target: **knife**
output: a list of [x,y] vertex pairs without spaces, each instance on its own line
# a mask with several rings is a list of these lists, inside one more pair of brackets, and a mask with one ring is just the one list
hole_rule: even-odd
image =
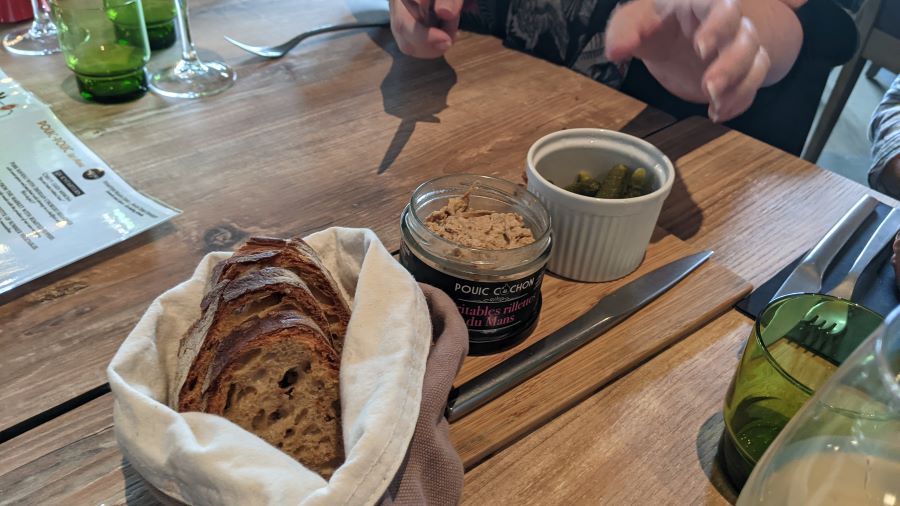
[[857,257],[846,276],[828,294],[830,295],[852,301],[855,286],[858,279],[862,273],[882,250],[893,240],[900,228],[900,209],[892,209],[880,224]]
[[446,412],[449,421],[453,422],[529,379],[610,329],[661,295],[702,264],[712,255],[713,251],[704,251],[674,261],[640,277],[619,288],[606,296],[584,314],[504,361],[451,391]]
[[878,204],[877,200],[867,195],[860,199],[842,219],[834,225],[824,237],[810,250],[771,298],[773,300],[784,295],[796,293],[817,293],[821,290],[823,274],[834,258],[853,234],[872,212]]

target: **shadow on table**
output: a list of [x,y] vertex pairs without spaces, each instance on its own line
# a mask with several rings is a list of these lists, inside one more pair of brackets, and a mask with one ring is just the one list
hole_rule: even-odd
[[[647,140],[657,146],[675,164],[676,176],[672,190],[663,207],[658,224],[680,239],[686,241],[698,234],[703,222],[703,213],[684,183],[679,166],[679,159],[727,133],[729,129],[720,125],[716,125],[703,118],[694,117],[683,120],[651,136]],[[726,166],[721,170],[729,170]]]
[[737,495],[717,457],[720,438],[724,429],[723,417],[721,412],[717,412],[703,423],[698,432],[696,440],[696,450],[700,466],[711,483],[723,498],[733,505],[737,501]]
[[183,506],[183,503],[174,500],[156,489],[139,474],[123,456],[120,468],[124,479],[126,504],[130,506],[172,505]]
[[[401,53],[389,29],[368,33],[371,40],[392,57],[391,67],[380,86],[385,112],[400,119],[400,123],[377,169],[378,174],[383,173],[391,167],[410,139],[418,122],[439,123],[437,115],[447,107],[447,96],[457,81],[457,74],[444,58],[426,60],[409,57]],[[356,19],[363,19],[358,14]]]

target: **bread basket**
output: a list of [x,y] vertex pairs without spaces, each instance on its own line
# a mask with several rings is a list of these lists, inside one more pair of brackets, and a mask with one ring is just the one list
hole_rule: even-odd
[[[352,313],[341,358],[340,383],[343,438],[347,458],[328,481],[261,439],[224,418],[200,412],[179,413],[166,406],[175,371],[178,342],[199,314],[204,288],[215,264],[231,253],[211,253],[204,257],[191,278],[156,298],[123,343],[107,369],[114,400],[115,433],[125,458],[156,493],[185,504],[451,504],[458,501],[462,486],[462,464],[450,443],[442,408],[467,348],[465,325],[444,293],[419,284],[400,266],[369,229],[332,228],[306,237],[351,303]],[[427,480],[425,471],[438,469],[441,480]]]

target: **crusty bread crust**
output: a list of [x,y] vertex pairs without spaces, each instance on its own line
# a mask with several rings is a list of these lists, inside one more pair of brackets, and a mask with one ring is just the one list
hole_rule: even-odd
[[169,405],[179,411],[203,411],[223,416],[261,437],[327,478],[343,460],[339,394],[339,366],[343,341],[350,315],[348,306],[332,277],[312,249],[301,240],[252,238],[229,258],[216,265],[201,304],[201,315],[181,340],[175,377],[170,389]]
[[[228,259],[216,266],[210,281],[209,291],[221,282],[235,279],[255,270],[270,266],[280,267],[294,272],[305,282],[313,295],[322,307],[329,322],[328,330],[333,335],[342,336],[334,342],[336,351],[340,354],[343,346],[343,339],[350,316],[350,310],[336,283],[313,249],[301,239],[282,239],[262,237],[252,237]],[[204,304],[208,304],[209,300],[204,300]]]

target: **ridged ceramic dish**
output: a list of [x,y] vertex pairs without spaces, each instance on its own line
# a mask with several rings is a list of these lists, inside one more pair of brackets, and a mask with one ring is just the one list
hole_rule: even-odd
[[[527,153],[526,168],[529,190],[543,202],[549,211],[553,225],[554,245],[548,265],[549,270],[561,276],[581,281],[597,282],[617,279],[634,271],[641,263],[660,213],[663,203],[671,191],[675,175],[673,164],[662,152],[650,143],[630,135],[601,129],[573,129],[551,133],[534,143]],[[564,186],[574,182],[579,171],[586,170],[596,178],[601,178],[615,165],[621,163],[633,168],[642,167],[647,170],[652,192],[643,196],[624,199],[603,199],[575,194],[553,184],[558,183]]]

